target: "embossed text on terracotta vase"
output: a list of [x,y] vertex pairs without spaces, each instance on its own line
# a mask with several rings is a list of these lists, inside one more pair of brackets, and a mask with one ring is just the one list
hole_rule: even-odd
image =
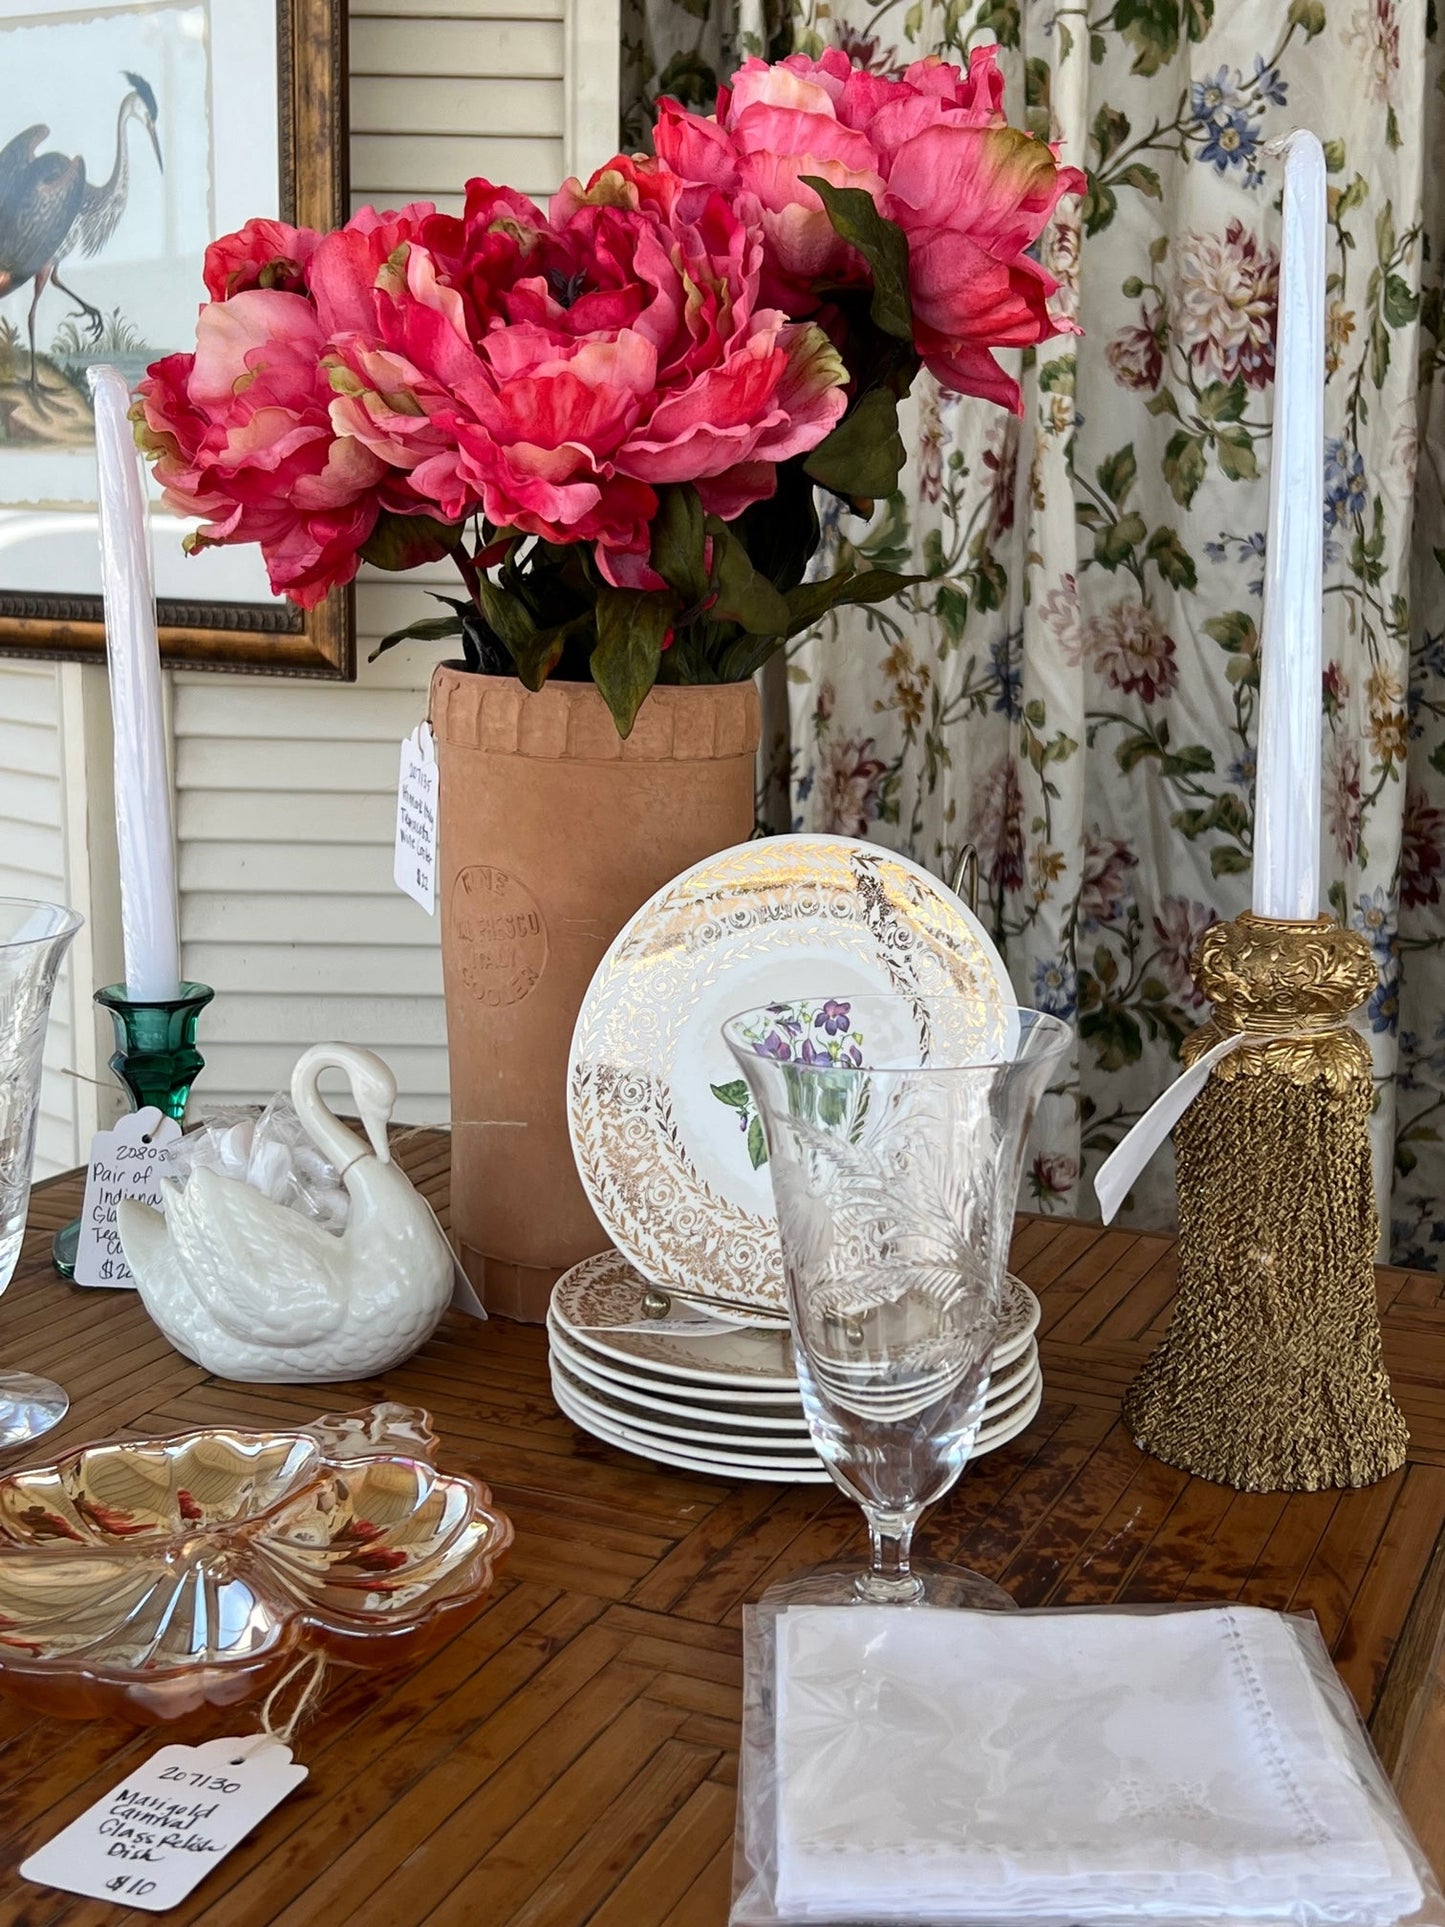
[[453,926],[457,938],[462,979],[475,998],[488,1008],[515,1004],[530,994],[542,976],[548,953],[548,933],[541,909],[532,895],[514,875],[495,866],[478,864],[461,869],[453,887]]

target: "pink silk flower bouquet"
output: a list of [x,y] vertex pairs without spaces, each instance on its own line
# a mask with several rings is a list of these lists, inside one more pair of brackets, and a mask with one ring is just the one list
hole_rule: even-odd
[[950,389],[1020,409],[1020,392],[990,351],[1035,343],[1071,326],[1048,313],[1054,282],[1029,253],[1062,195],[1082,191],[1083,177],[1005,119],[995,50],[982,47],[960,68],[928,58],[893,80],[854,69],[842,52],[743,65],[709,119],[663,100],[651,156],[620,156],[555,194],[546,213],[512,190],[473,179],[460,218],[421,202],[387,214],[367,208],[327,235],[259,219],[208,248],[196,348],[153,364],[138,390],[135,431],[174,510],[202,521],[187,544],[259,543],[274,590],[310,607],[367,562],[397,570],[452,556],[466,590],[451,615],[413,624],[391,637],[461,635],[468,665],[540,688],[549,675],[594,680],[624,735],[652,684],[739,681],[837,604],[884,601],[912,579],[882,569],[805,579],[820,538],[814,488],[829,490],[860,515],[894,488],[905,456],[896,409],[922,365]]

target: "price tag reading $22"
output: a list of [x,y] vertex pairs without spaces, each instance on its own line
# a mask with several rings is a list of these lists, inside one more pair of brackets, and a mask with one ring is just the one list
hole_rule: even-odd
[[437,828],[438,774],[433,733],[429,722],[423,721],[401,742],[394,855],[394,882],[430,915],[435,913],[435,879]]
[[293,1763],[291,1749],[268,1737],[254,1734],[242,1739],[215,1739],[196,1746],[167,1745],[21,1864],[20,1874],[32,1883],[158,1913],[175,1906],[288,1794],[307,1777],[307,1768]]

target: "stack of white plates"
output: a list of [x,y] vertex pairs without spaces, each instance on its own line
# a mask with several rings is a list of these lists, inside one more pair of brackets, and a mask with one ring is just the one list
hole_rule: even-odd
[[[784,1482],[826,1482],[828,1475],[810,1443],[786,1330],[719,1324],[700,1307],[660,1298],[621,1254],[612,1250],[572,1268],[555,1286],[548,1318],[553,1396],[575,1424],[611,1445],[661,1463],[720,1476]],[[1021,1281],[1009,1277],[991,1380],[974,1456],[996,1449],[1025,1429],[1038,1411],[1042,1389],[1035,1333],[1039,1319],[1039,1302]]]

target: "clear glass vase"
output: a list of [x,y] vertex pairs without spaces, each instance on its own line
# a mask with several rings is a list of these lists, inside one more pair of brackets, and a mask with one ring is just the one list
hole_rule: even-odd
[[[83,919],[65,906],[0,897],[0,1292],[8,1285],[18,1261],[26,1223],[38,1118],[43,1049],[54,985],[66,952]],[[0,1373],[0,1447],[15,1445],[41,1435],[63,1416],[69,1402],[64,1391],[48,1380],[21,1373]]]
[[968,1461],[984,1410],[1023,1155],[1037,1103],[1070,1046],[1070,1027],[1050,1015],[1020,1010],[1016,1032],[981,1060],[973,999],[886,997],[800,999],[744,1013],[723,1028],[762,1118],[776,1203],[797,1370],[812,1442],[839,1486],[865,1510],[873,1554],[867,1569],[816,1575],[794,1598],[1005,1606],[1007,1596],[978,1575],[916,1568],[910,1545],[920,1513],[950,1490]]

